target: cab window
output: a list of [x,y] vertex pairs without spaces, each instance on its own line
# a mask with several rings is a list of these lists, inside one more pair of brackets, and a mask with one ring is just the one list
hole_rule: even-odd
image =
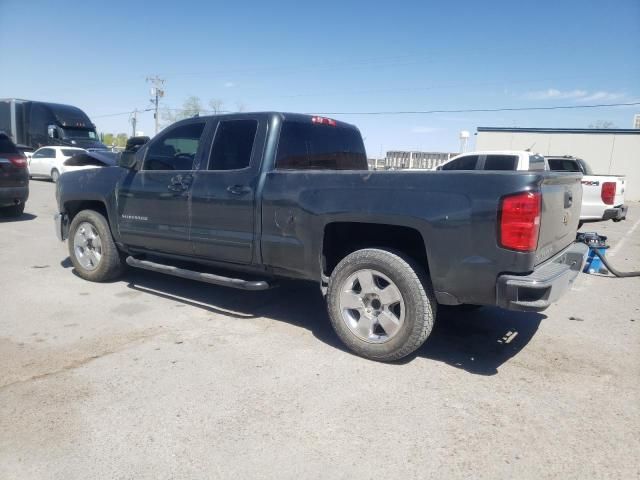
[[485,156],[484,170],[501,171],[508,171],[517,169],[518,160],[518,156],[514,155],[488,154]]
[[477,155],[467,155],[451,161],[447,163],[442,166],[442,170],[475,170],[479,156]]

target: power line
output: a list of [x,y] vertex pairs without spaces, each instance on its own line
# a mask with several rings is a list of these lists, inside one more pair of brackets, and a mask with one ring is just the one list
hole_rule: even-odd
[[[328,115],[381,115],[426,114],[453,113],[472,113],[518,111],[556,110],[571,109],[598,108],[640,105],[640,102],[615,103],[603,104],[575,105],[554,106],[542,107],[514,107],[475,109],[449,109],[435,110],[413,111],[384,111],[362,112],[307,112],[307,114]],[[130,111],[99,115],[93,115],[92,118],[102,118],[126,115],[131,115],[135,110]],[[218,111],[201,109],[199,113],[234,113],[231,111]],[[145,109],[137,109],[138,113],[146,112],[154,110],[152,107]],[[175,111],[182,111],[184,108],[164,108],[164,110]]]
[[362,112],[311,112],[308,114],[327,115],[394,115],[427,114],[452,113],[471,113],[494,112],[519,111],[557,110],[568,109],[601,108],[607,107],[630,106],[640,105],[640,102],[629,102],[627,103],[593,104],[587,105],[568,105],[560,106],[538,107],[485,108],[481,109],[449,109],[435,110],[413,111],[384,111]]

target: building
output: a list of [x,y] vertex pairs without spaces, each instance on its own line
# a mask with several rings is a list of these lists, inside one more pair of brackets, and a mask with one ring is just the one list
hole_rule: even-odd
[[633,128],[636,129],[640,129],[640,114],[635,114],[634,117]]
[[477,127],[476,150],[528,150],[545,155],[571,155],[582,158],[588,162],[595,174],[610,174],[625,175],[627,179],[625,196],[626,200],[640,201],[640,129],[573,129],[551,128],[517,128]]
[[437,152],[403,151],[388,151],[382,165],[377,168],[410,169],[430,169],[442,164],[457,155],[457,153]]

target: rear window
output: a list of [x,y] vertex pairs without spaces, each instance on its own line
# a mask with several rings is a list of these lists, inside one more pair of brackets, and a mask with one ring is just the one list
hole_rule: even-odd
[[516,170],[518,160],[518,156],[512,155],[504,155],[488,154],[485,158],[484,170]]
[[4,135],[0,135],[0,153],[7,154],[16,154],[20,153],[8,136]]
[[578,162],[572,159],[554,159],[548,158],[549,169],[552,171],[578,172],[582,172],[578,163]]
[[364,144],[358,131],[354,129],[329,125],[285,121],[282,126],[279,143],[276,164],[276,168],[281,169],[360,170],[367,170],[368,166]]
[[535,154],[537,155],[530,155],[529,160],[529,170],[532,171],[543,171],[546,169],[545,164],[545,159],[543,156],[539,155]]

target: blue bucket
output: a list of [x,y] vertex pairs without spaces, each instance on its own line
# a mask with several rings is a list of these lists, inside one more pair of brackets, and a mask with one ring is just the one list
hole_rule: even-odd
[[606,250],[610,247],[606,246],[597,247],[589,246],[589,253],[583,272],[592,274],[594,273],[607,274],[608,271],[598,256],[596,256],[595,251],[596,250],[603,256],[605,256]]

